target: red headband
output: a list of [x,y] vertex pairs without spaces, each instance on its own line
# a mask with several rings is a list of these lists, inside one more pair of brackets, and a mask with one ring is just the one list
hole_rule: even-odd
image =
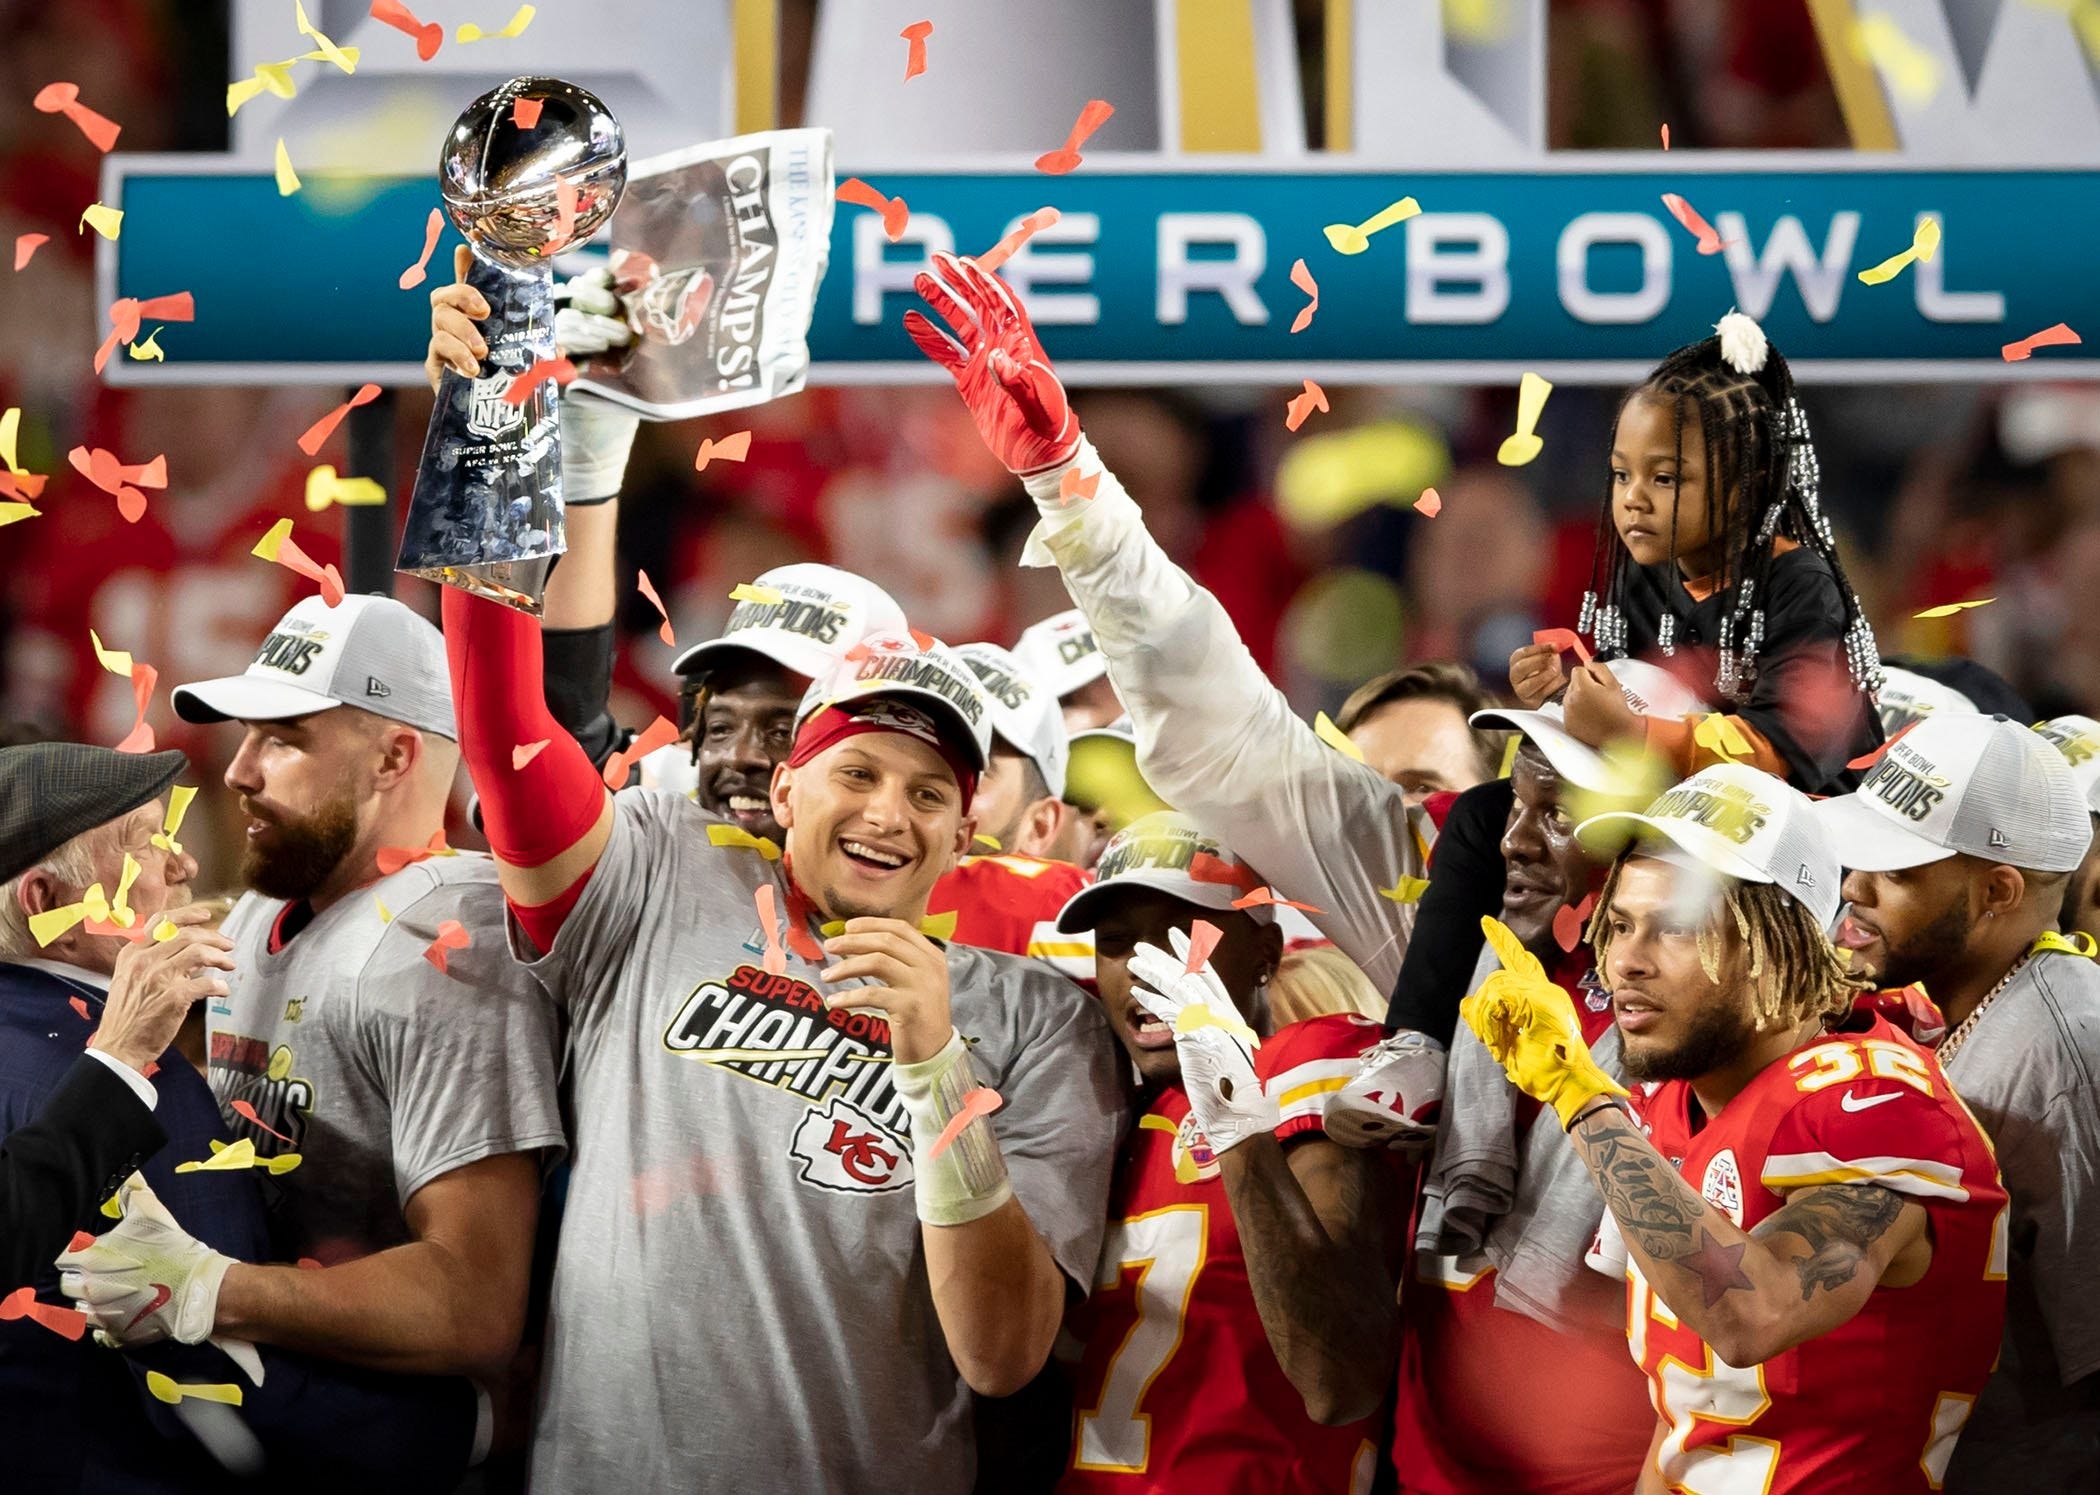
[[[854,714],[855,709],[830,704],[813,713],[801,726],[786,764],[797,769],[836,744],[865,733],[884,732],[922,741],[936,750],[953,775],[960,793],[963,813],[968,814],[977,785],[978,773],[938,729],[932,716],[908,706],[878,714]],[[924,721],[924,731],[908,722],[911,717]],[[879,697],[885,705],[895,704]]]

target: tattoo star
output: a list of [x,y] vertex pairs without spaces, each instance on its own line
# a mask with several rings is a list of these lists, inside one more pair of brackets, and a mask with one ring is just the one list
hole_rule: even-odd
[[1699,1278],[1705,1306],[1711,1307],[1730,1290],[1753,1287],[1753,1283],[1741,1269],[1740,1261],[1748,1243],[1724,1245],[1714,1239],[1709,1230],[1702,1228],[1700,1232],[1700,1248],[1695,1252],[1678,1260],[1677,1265]]

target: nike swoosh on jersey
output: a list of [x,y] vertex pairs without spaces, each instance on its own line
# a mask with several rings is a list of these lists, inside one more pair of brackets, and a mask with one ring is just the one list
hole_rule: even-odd
[[1881,1104],[1900,1098],[1900,1092],[1891,1092],[1862,1099],[1856,1097],[1854,1093],[1848,1090],[1840,1098],[1841,1108],[1847,1112],[1860,1112]]

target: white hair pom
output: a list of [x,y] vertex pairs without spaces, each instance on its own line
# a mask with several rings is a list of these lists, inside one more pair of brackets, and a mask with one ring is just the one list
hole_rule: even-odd
[[1763,369],[1767,361],[1769,343],[1759,324],[1751,317],[1732,308],[1714,327],[1720,341],[1722,359],[1740,375],[1755,375]]

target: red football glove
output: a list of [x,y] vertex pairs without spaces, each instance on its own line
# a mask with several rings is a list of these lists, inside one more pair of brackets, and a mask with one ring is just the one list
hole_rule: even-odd
[[916,309],[905,314],[904,327],[916,346],[953,376],[987,446],[1012,471],[1024,478],[1062,465],[1072,459],[1081,438],[1077,420],[1026,314],[1005,284],[972,260],[937,251],[930,269],[915,277],[915,289],[952,330],[952,338]]

